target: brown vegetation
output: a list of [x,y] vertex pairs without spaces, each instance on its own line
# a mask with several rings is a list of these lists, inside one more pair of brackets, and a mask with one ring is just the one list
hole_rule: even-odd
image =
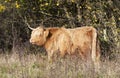
[[116,59],[109,61],[110,60],[105,60],[101,62],[101,68],[99,73],[95,73],[92,69],[90,65],[91,65],[90,63],[86,63],[80,60],[82,59],[78,58],[77,58],[73,56],[71,57],[68,56],[64,59],[62,59],[58,58],[57,61],[56,61],[52,63],[48,63],[47,58],[47,57],[42,55],[38,53],[39,54],[25,54],[24,56],[20,57],[19,58],[19,54],[0,54],[0,78],[119,78],[120,76],[120,59],[118,56]]

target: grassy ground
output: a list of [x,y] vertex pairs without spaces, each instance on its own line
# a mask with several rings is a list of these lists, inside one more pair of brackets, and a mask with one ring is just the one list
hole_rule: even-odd
[[105,62],[101,62],[101,68],[99,73],[95,73],[92,69],[90,65],[90,64],[82,62],[79,58],[74,57],[70,58],[71,57],[67,57],[64,59],[60,59],[60,58],[56,60],[56,61],[52,63],[48,63],[47,58],[47,56],[45,56],[38,54],[35,55],[33,54],[24,55],[20,56],[18,54],[12,53],[14,54],[1,54],[0,57],[0,78],[120,78],[120,59],[119,57],[115,59],[110,61],[106,60],[103,61]]

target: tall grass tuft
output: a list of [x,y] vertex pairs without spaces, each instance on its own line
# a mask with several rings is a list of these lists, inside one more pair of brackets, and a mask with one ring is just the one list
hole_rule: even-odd
[[81,59],[77,57],[73,56],[71,57],[67,56],[66,58],[57,58],[54,62],[50,63],[48,62],[47,57],[47,56],[39,54],[27,54],[23,56],[20,57],[19,54],[13,53],[11,54],[0,54],[0,78],[120,78],[120,58],[118,57],[117,57],[113,60],[105,60],[101,62],[101,68],[99,73],[96,73],[93,71],[92,64],[81,61]]

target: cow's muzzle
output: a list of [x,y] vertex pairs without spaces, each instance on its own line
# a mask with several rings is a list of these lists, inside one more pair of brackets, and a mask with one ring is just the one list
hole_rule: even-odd
[[30,39],[30,43],[35,44],[36,42],[34,40]]

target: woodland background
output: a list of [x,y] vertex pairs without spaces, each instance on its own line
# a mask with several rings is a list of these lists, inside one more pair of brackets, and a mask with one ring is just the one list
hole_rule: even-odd
[[[46,27],[61,27],[72,28],[84,26],[91,26],[95,27],[98,31],[98,32],[102,54],[102,58],[113,60],[118,59],[118,58],[120,54],[120,1],[118,0],[0,0],[0,53],[4,55],[4,56],[1,60],[5,57],[6,60],[6,56],[9,60],[8,56],[12,53],[18,54],[18,58],[20,59],[27,54],[27,55],[31,54],[35,55],[40,54],[40,57],[46,55],[46,54],[43,50],[43,48],[33,45],[32,46],[29,42],[31,31],[27,26],[28,25],[24,22],[27,21],[31,26],[32,27],[38,27],[41,23]],[[22,74],[22,78],[26,78],[26,77],[30,78],[36,77],[34,78],[39,78],[39,76],[37,77],[36,75],[32,77],[27,76]],[[3,72],[5,73],[10,73],[5,69],[3,68]],[[3,73],[0,76],[3,77]],[[7,75],[5,75],[5,78],[7,78]],[[82,77],[80,74],[80,78]],[[14,77],[17,78],[18,76]],[[16,58],[14,57],[13,57],[11,58]],[[24,72],[24,70],[21,71]],[[105,78],[103,77],[102,77],[100,78]],[[36,67],[36,62],[35,65]]]

